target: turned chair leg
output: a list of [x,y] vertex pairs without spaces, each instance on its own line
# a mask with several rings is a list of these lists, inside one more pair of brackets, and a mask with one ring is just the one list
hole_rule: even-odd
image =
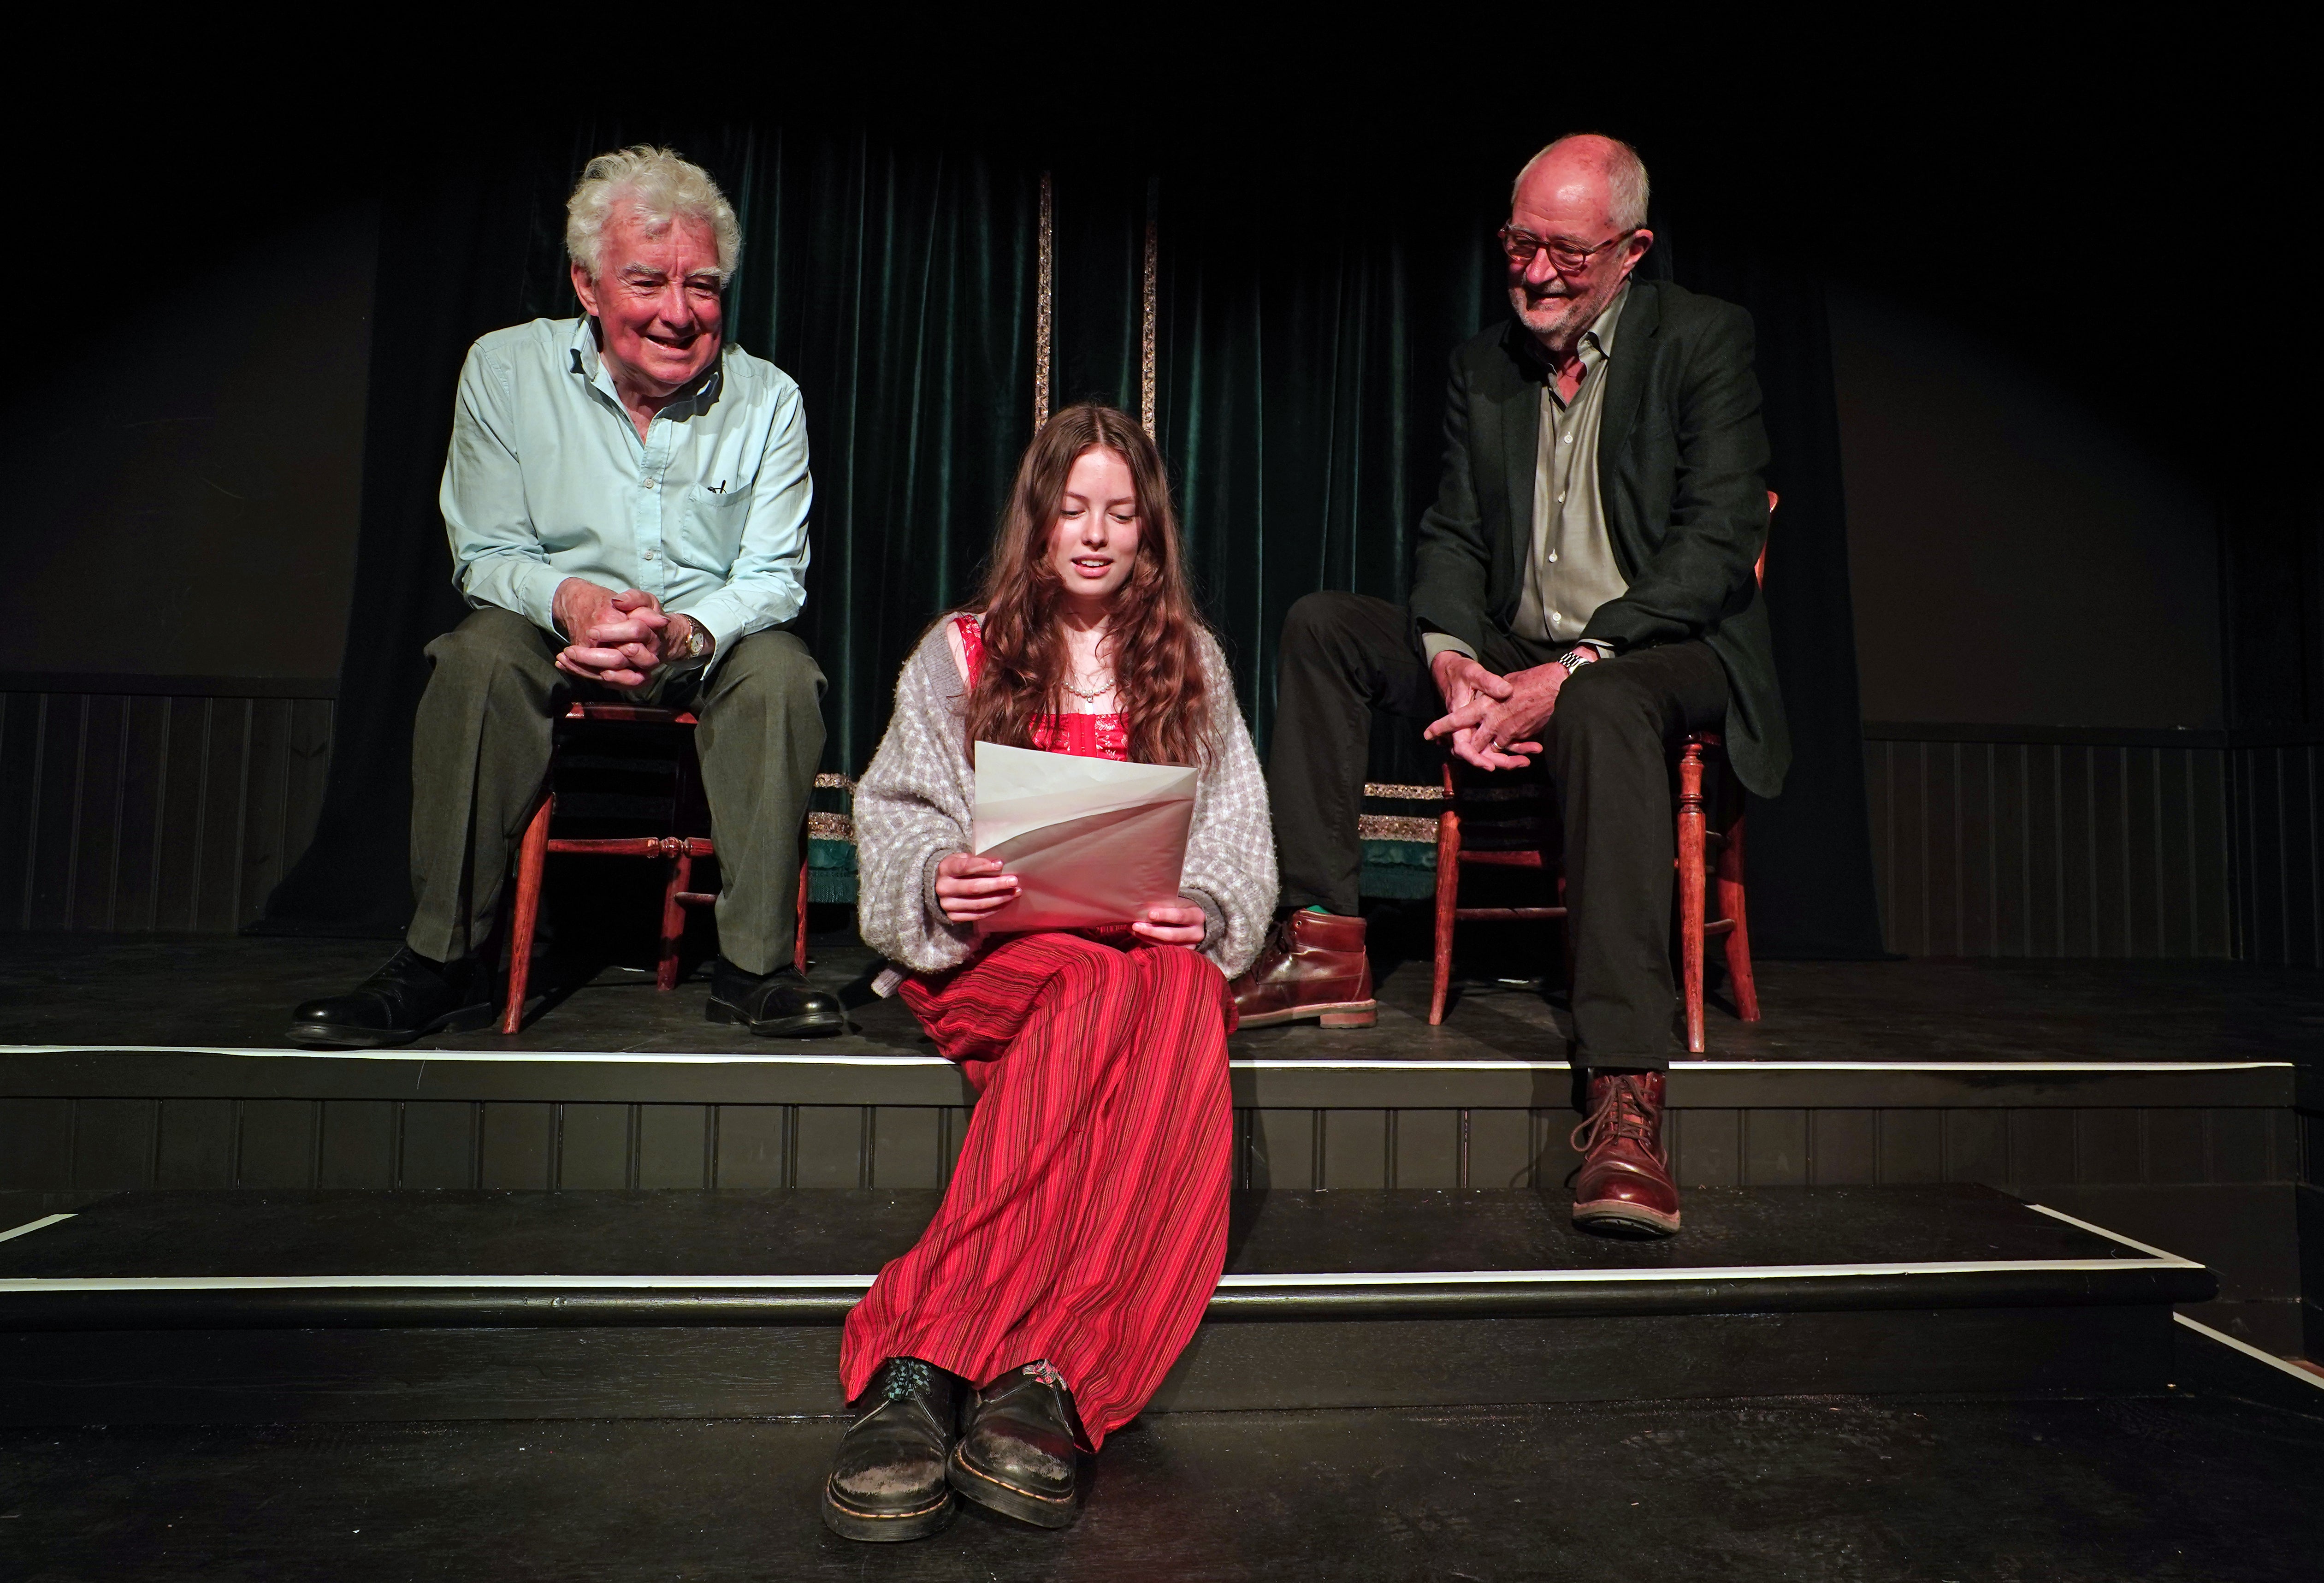
[[1448,806],[1439,816],[1435,878],[1433,980],[1429,1023],[1433,1027],[1443,1024],[1448,995],[1458,901],[1460,857],[1462,845],[1459,813]]
[[1753,976],[1748,927],[1744,877],[1744,819],[1738,815],[1726,837],[1718,863],[1716,883],[1721,915],[1732,923],[1723,943],[1738,1014],[1744,1023],[1761,1020]]
[[542,881],[555,800],[552,793],[544,793],[524,832],[519,852],[513,904],[506,1000],[501,1031],[506,1035],[520,1032],[528,989],[531,955],[537,927]]
[[656,980],[657,990],[666,992],[676,988],[680,963],[680,947],[686,926],[685,908],[678,897],[690,889],[693,858],[689,853],[682,852],[671,860],[670,872],[665,893],[660,926],[659,952]]
[[794,966],[802,976],[806,973],[808,962],[807,938],[807,912],[809,895],[808,871],[806,839],[802,838],[796,913]]
[[1676,833],[1683,973],[1688,1051],[1698,1055],[1705,1050],[1703,977],[1706,942],[1705,918],[1705,817],[1702,791],[1703,758],[1701,745],[1690,743],[1683,751],[1680,767],[1681,783]]

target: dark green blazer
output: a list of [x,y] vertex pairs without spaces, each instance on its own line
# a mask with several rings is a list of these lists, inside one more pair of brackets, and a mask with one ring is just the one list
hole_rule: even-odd
[[[1763,473],[1768,455],[1753,362],[1753,326],[1745,310],[1663,282],[1634,282],[1617,331],[1602,416],[1597,467],[1612,548],[1628,590],[1597,611],[1583,634],[1621,651],[1700,637],[1720,656],[1731,685],[1725,734],[1729,759],[1741,782],[1763,797],[1778,793],[1791,756],[1764,604],[1753,571],[1769,527]],[[1452,356],[1445,418],[1446,449],[1439,498],[1421,519],[1412,610],[1419,627],[1456,635],[1480,651],[1489,634],[1507,632],[1517,613],[1530,545],[1541,388],[1548,369],[1532,337],[1515,320],[1468,341]]]

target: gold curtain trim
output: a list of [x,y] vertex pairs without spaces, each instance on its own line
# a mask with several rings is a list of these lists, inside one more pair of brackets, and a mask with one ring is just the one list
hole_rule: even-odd
[[1053,336],[1054,292],[1053,190],[1051,174],[1045,171],[1040,176],[1038,245],[1038,275],[1035,361],[1034,423],[1037,431],[1052,411],[1050,397]]
[[1158,439],[1157,421],[1157,288],[1158,245],[1158,226],[1156,182],[1148,180],[1142,277],[1140,334],[1140,390],[1141,421],[1148,435]]

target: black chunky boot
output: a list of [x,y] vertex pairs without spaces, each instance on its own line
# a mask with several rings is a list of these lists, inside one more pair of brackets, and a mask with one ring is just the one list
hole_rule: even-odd
[[961,1384],[955,1375],[916,1358],[892,1357],[883,1362],[854,1406],[858,1415],[840,1444],[821,1506],[826,1525],[843,1538],[877,1542],[918,1540],[941,1531],[952,1521],[957,1506],[946,1477],[947,1456],[956,1433]]
[[947,1470],[951,1485],[962,1496],[1002,1514],[1048,1529],[1069,1528],[1078,1518],[1083,1495],[1077,1445],[1078,1421],[1065,1381],[1047,1362],[1037,1362],[1004,1375],[974,1394],[969,1425],[954,1449]]

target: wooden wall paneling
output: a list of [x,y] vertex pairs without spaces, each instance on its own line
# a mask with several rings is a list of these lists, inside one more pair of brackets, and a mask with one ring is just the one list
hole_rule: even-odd
[[1379,1189],[1392,1186],[1391,1112],[1382,1109],[1345,1108],[1323,1111],[1323,1188]]
[[546,1190],[555,1185],[557,1106],[548,1102],[493,1101],[482,1105],[478,1125],[478,1186],[495,1190]]
[[1992,839],[1989,860],[1992,915],[1987,924],[1987,952],[1997,957],[2031,955],[2031,852],[2028,836],[2026,746],[2021,744],[1989,744],[1985,745],[1990,779]]
[[[1570,1110],[1536,1110],[1528,1113],[1536,1142],[1531,1178],[1526,1184],[1546,1190],[1555,1189],[1568,1181],[1582,1162],[1572,1143],[1578,1119]],[[1687,1113],[1665,1111],[1664,1144],[1673,1162],[1679,1159]]]
[[234,929],[237,929],[261,916],[266,900],[285,871],[294,700],[284,699],[248,699],[248,735],[238,836]]
[[853,1188],[867,1185],[870,1107],[856,1106],[800,1106],[796,1107],[791,1146],[793,1185],[799,1187]]
[[301,856],[312,840],[326,790],[337,708],[331,699],[300,699],[290,701],[291,714],[288,742],[281,865],[284,873]]
[[164,701],[165,754],[157,797],[160,844],[153,876],[154,899],[152,928],[165,931],[189,931],[198,927],[203,849],[208,822],[207,761],[214,699],[174,699]]
[[2139,1112],[2126,1108],[2089,1108],[2074,1110],[2076,1180],[2083,1182],[2133,1182],[2144,1180],[2144,1163]]
[[724,1105],[717,1107],[714,1166],[715,1186],[737,1189],[776,1189],[787,1182],[785,1142],[789,1130],[789,1107],[779,1105]]
[[87,1097],[73,1101],[72,1175],[69,1184],[74,1190],[131,1190],[151,1186],[154,1166],[158,1101],[144,1098]]
[[30,869],[36,808],[34,792],[42,701],[40,694],[0,691],[0,923],[14,929],[29,928]]
[[1531,1185],[1534,1156],[1529,1112],[1507,1109],[1471,1110],[1468,1115],[1469,1143],[1468,1186],[1480,1189],[1510,1190]]
[[235,1104],[228,1098],[175,1098],[160,1102],[154,1186],[163,1189],[219,1189],[234,1185]]
[[2235,956],[2234,887],[2230,882],[2231,823],[2228,808],[2228,753],[2209,750],[2190,753],[2188,867],[2193,897],[2196,937],[2195,954],[2209,957]]
[[941,1162],[940,1186],[948,1185],[964,1143],[970,1112],[967,1106],[952,1106],[942,1109],[939,1118],[939,1148]]
[[1403,1189],[1452,1189],[1471,1185],[1463,1179],[1462,1128],[1465,1113],[1455,1109],[1406,1108],[1390,1113],[1389,1136],[1392,1149],[1388,1186]]
[[1964,874],[1965,863],[1961,777],[1961,743],[1928,744],[1923,811],[1927,859],[1924,884],[1925,950],[1929,955],[1957,956],[1963,954]]
[[1742,1185],[1742,1112],[1738,1109],[1687,1109],[1675,1138],[1667,1142],[1681,1187],[1731,1187]]
[[1891,805],[1896,833],[1893,846],[1896,866],[1892,876],[1895,949],[1914,956],[1929,955],[1928,878],[1926,796],[1928,744],[1891,744],[1897,750],[1892,768]]
[[947,1172],[942,1143],[943,1111],[936,1106],[885,1106],[877,1107],[872,1117],[871,1186],[897,1189],[929,1189],[942,1186]]
[[2019,1109],[2007,1112],[2008,1180],[2017,1181],[2072,1181],[2078,1180],[2075,1163],[2076,1133],[2072,1112],[2061,1109]]
[[627,1189],[634,1186],[632,1106],[616,1103],[565,1103],[558,1106],[558,1149],[557,1186],[567,1189]]
[[2253,1182],[2293,1180],[2296,1168],[2293,1160],[2277,1158],[2283,1152],[2276,1146],[2278,1128],[2288,1115],[2255,1109],[2221,1109],[2205,1112],[2208,1149],[2203,1180],[2224,1182]]
[[45,696],[35,754],[32,812],[28,860],[31,892],[24,927],[47,931],[64,928],[72,868],[83,763],[82,753],[88,699],[82,695]]
[[390,1100],[328,1100],[319,1102],[320,1116],[316,1185],[329,1189],[388,1189],[398,1185],[397,1104]]
[[1895,743],[1868,737],[1863,744],[1868,817],[1876,894],[1876,909],[1880,919],[1885,947],[1891,951],[1901,951],[1892,908],[1895,860],[1895,822],[1893,815],[1893,764]]
[[138,696],[125,699],[112,881],[103,928],[114,933],[151,930],[155,900],[154,879],[161,839],[160,795],[166,778],[168,699]]
[[1995,1183],[2008,1180],[2008,1139],[2006,1111],[1993,1108],[1957,1108],[1941,1112],[1942,1180],[1954,1182]]
[[1318,1135],[1323,1126],[1323,1112],[1304,1108],[1262,1108],[1250,1111],[1250,1153],[1246,1177],[1247,1185],[1259,1189],[1308,1190],[1323,1186]]
[[2214,1180],[2209,1173],[2210,1116],[2218,1114],[2193,1107],[2154,1108],[2142,1113],[2142,1180],[2161,1183],[2198,1183]]
[[1994,924],[1998,913],[1997,790],[1994,771],[1995,745],[1985,743],[1955,744],[1957,778],[1956,810],[1961,837],[1954,950],[1960,956],[1989,956],[1998,953]]
[[1877,1180],[1880,1169],[1880,1113],[1876,1110],[1812,1110],[1808,1113],[1808,1181],[1815,1186],[1833,1186]]
[[715,1150],[711,1131],[716,1107],[699,1104],[641,1104],[637,1106],[637,1162],[634,1186],[643,1189],[702,1189],[711,1185]]
[[1876,1181],[1886,1185],[1931,1183],[1945,1180],[1941,1111],[1891,1108],[1879,1111],[1877,1119]]
[[69,1099],[0,1099],[0,1187],[14,1190],[52,1191],[72,1180],[72,1101]]
[[408,1101],[398,1104],[397,1187],[407,1189],[466,1189],[477,1186],[479,1104],[470,1101]]
[[322,1102],[301,1099],[272,1100],[238,1100],[235,1186],[309,1189],[316,1185]]
[[1742,1114],[1738,1174],[1742,1186],[1805,1186],[1810,1180],[1809,1112],[1803,1109],[1767,1108],[1745,1110]]
[[67,930],[106,929],[115,871],[125,755],[124,737],[127,722],[127,699],[120,695],[90,695],[83,698],[78,766],[69,833],[69,858],[60,927]]
[[203,813],[196,899],[189,927],[202,932],[230,932],[239,927],[244,799],[247,794],[253,700],[245,699],[209,699],[203,701],[208,714],[205,757],[201,771]]

